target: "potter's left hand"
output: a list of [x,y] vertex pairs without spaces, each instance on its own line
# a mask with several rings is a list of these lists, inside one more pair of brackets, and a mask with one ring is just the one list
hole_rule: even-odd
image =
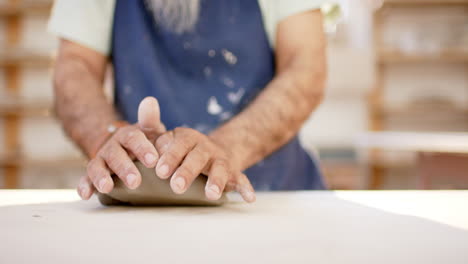
[[211,200],[218,200],[224,191],[230,191],[234,190],[240,193],[245,201],[250,203],[255,201],[255,192],[246,175],[242,173],[232,157],[229,150],[224,149],[209,137],[193,129],[180,127],[165,133],[156,140],[156,148],[159,154],[161,155],[156,167],[156,173],[160,178],[165,179],[171,177],[170,181],[170,185],[173,191],[178,194],[182,194],[188,189],[195,178],[202,174],[208,176],[208,180],[205,189],[206,197]]

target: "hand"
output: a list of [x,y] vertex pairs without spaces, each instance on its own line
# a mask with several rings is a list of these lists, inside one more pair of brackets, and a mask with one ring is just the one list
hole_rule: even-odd
[[78,192],[83,199],[88,200],[96,190],[102,193],[109,193],[113,188],[114,184],[111,177],[112,173],[116,174],[125,184],[128,188],[133,189],[137,188],[141,182],[141,175],[133,162],[135,158],[142,162],[147,168],[155,167],[159,156],[157,151],[153,143],[157,136],[165,132],[165,127],[160,121],[160,117],[159,106],[156,99],[152,97],[146,97],[140,104],[138,114],[138,123],[133,125],[129,125],[119,128],[100,148],[95,157],[90,160],[87,167],[87,174],[81,178],[78,188]]
[[246,175],[242,173],[228,150],[224,149],[213,140],[207,136],[193,129],[187,128],[177,128],[172,131],[167,132],[160,136],[156,141],[156,147],[161,156],[156,167],[156,173],[160,178],[165,179],[171,177],[170,181],[170,185],[173,191],[177,194],[182,194],[188,189],[196,177],[202,173],[208,176],[208,180],[205,189],[205,194],[208,199],[213,200],[218,200],[224,191],[229,191],[233,190],[238,191],[246,202],[255,202],[255,197],[254,190],[249,181]]

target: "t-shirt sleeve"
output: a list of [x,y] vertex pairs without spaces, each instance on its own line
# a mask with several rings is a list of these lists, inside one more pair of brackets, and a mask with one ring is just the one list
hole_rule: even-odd
[[57,36],[90,48],[105,55],[110,54],[111,38],[115,4],[115,0],[56,0],[54,4],[48,24],[48,31]]
[[271,46],[274,47],[276,36],[276,27],[279,22],[288,17],[295,14],[310,10],[319,9],[328,0],[263,0],[259,0],[260,7],[261,7],[264,24]]
[[327,1],[323,0],[290,0],[286,1],[282,0],[276,0],[276,13],[276,23],[278,23],[289,16],[303,12],[309,10],[320,9],[321,5]]

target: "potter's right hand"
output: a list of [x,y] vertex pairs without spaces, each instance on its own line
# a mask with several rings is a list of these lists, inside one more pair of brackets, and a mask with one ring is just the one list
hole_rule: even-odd
[[137,159],[143,163],[148,168],[152,167],[154,168],[159,158],[158,153],[153,143],[158,136],[165,132],[165,128],[160,119],[159,105],[156,99],[152,97],[146,97],[140,104],[138,112],[138,123],[133,125],[126,124],[118,128],[112,134],[99,149],[96,154],[89,162],[87,168],[87,174],[81,178],[78,188],[79,195],[85,200],[89,199],[96,190],[102,193],[108,193],[113,190],[114,184],[110,175],[115,174],[125,183],[128,188],[133,189],[137,188],[141,182],[141,177],[140,173],[134,164],[132,160]]

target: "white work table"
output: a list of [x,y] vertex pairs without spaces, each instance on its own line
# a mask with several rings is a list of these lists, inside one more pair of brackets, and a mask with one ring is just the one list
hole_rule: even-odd
[[423,263],[468,263],[468,191],[354,191],[320,192],[259,193],[255,204],[250,205],[234,201],[222,207],[103,207],[95,200],[80,202],[74,190],[0,190],[0,263],[184,263],[333,263]]

